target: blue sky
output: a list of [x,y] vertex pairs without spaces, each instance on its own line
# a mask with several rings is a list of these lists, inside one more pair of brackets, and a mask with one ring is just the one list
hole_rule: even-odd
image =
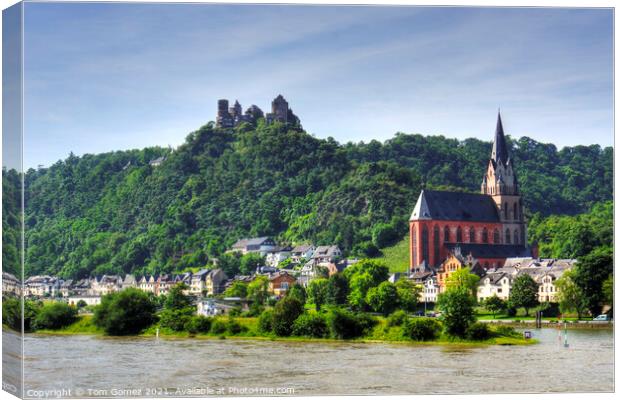
[[205,5],[195,4],[119,4],[26,3],[25,10],[25,166],[49,165],[72,151],[77,155],[123,149],[181,144],[188,133],[215,118],[217,98],[239,99],[244,109],[254,103],[266,111],[276,94],[283,94],[307,131],[320,138],[331,136],[340,142],[388,139],[398,132],[446,135],[450,137],[492,139],[497,108],[501,108],[506,132],[513,136],[529,136],[540,141],[564,145],[613,143],[612,38],[612,13],[609,9],[467,8]]

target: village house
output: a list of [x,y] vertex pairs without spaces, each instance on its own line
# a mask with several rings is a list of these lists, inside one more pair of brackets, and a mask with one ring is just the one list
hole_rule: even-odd
[[285,272],[277,272],[270,277],[269,282],[269,291],[273,294],[277,296],[281,296],[286,294],[289,289],[296,283],[296,279],[292,276]]
[[155,294],[156,296],[167,295],[170,289],[174,282],[172,277],[170,275],[166,274],[162,274],[157,278],[155,286]]
[[2,293],[6,294],[21,295],[21,284],[19,280],[12,274],[3,271],[2,276]]
[[122,289],[135,288],[136,288],[138,283],[137,282],[135,276],[131,274],[127,274],[124,279],[122,283]]
[[62,281],[58,278],[45,275],[46,276],[34,276],[30,277],[25,281],[24,286],[25,296],[40,297],[56,297],[60,292],[60,288]]
[[420,295],[420,301],[427,303],[436,303],[438,294],[440,289],[436,277],[434,276],[428,276],[423,283],[423,289]]
[[508,300],[510,293],[510,289],[512,285],[513,277],[509,272],[497,271],[495,272],[488,272],[480,281],[477,290],[477,297],[480,302],[484,301],[487,298],[494,296],[494,295],[503,300]]
[[290,257],[292,262],[296,264],[300,264],[306,261],[310,260],[316,249],[315,245],[309,244],[301,245],[296,246],[292,249]]
[[122,289],[122,283],[123,281],[120,276],[116,275],[104,275],[100,278],[95,278],[91,283],[91,288],[94,293],[99,296],[103,296],[110,293],[116,292]]
[[207,296],[212,296],[217,295],[223,292],[225,287],[225,283],[227,279],[226,275],[222,269],[214,269],[209,271],[205,278],[205,288]]
[[445,292],[447,283],[451,274],[459,270],[467,267],[470,268],[470,272],[481,276],[484,274],[484,270],[476,259],[474,259],[470,253],[468,256],[463,256],[460,251],[460,248],[456,247],[448,256],[446,260],[440,265],[436,275],[438,285],[441,293]]
[[68,297],[72,294],[73,294],[72,288],[73,288],[74,281],[70,279],[68,279],[61,284],[60,289],[60,293],[62,297]]
[[155,293],[155,284],[156,280],[153,276],[147,277],[148,276],[144,276],[139,280],[138,287],[139,289],[145,292]]
[[312,262],[316,265],[325,265],[325,266],[331,262],[335,262],[339,260],[342,256],[342,252],[337,245],[332,245],[330,246],[318,246],[311,257]]
[[229,252],[238,252],[244,255],[250,253],[258,253],[262,256],[266,256],[268,252],[273,250],[276,246],[275,242],[272,238],[268,237],[261,237],[257,238],[241,239],[234,244]]
[[268,266],[277,267],[283,261],[287,259],[291,256],[292,247],[288,246],[277,246],[270,250],[266,254],[265,262]]
[[67,303],[72,306],[77,306],[80,301],[83,301],[86,305],[91,306],[95,306],[100,304],[101,300],[101,296],[95,295],[72,295],[67,298]]
[[203,294],[206,289],[206,277],[210,270],[208,269],[203,269],[192,275],[190,282],[190,286],[189,291],[190,294],[199,296]]

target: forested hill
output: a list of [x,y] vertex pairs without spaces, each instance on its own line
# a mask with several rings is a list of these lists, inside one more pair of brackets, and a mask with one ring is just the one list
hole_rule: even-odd
[[[270,235],[289,242],[313,241],[318,244],[337,243],[349,254],[371,254],[379,248],[406,235],[406,223],[421,188],[457,188],[477,192],[491,151],[491,143],[474,139],[460,141],[439,136],[398,134],[389,141],[342,145],[331,139],[318,139],[300,130],[277,123],[267,126],[260,120],[257,127],[244,124],[233,130],[215,129],[211,123],[188,135],[185,143],[176,149],[153,148],[68,158],[45,169],[27,171],[26,179],[26,211],[27,275],[46,273],[76,278],[107,273],[155,273],[170,272],[203,265],[240,237]],[[594,203],[612,199],[612,148],[601,149],[598,145],[565,148],[559,151],[554,145],[540,143],[525,137],[516,141],[508,140],[515,163],[527,210],[544,214],[573,214],[588,211]],[[3,255],[6,270],[16,264],[16,252],[6,251]],[[10,172],[3,171],[3,185],[10,193]],[[17,203],[7,200],[3,206],[13,216]],[[166,158],[160,166],[151,166],[148,162],[161,156]],[[3,220],[6,235],[11,235],[11,227]]]

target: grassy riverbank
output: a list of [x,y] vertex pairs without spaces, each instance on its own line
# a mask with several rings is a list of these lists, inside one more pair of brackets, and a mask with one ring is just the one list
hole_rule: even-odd
[[[309,342],[333,342],[384,343],[395,343],[433,345],[463,345],[467,346],[490,345],[528,345],[537,343],[537,340],[525,340],[519,333],[509,334],[500,334],[494,328],[492,337],[485,340],[477,341],[451,337],[442,334],[439,338],[429,341],[415,341],[403,336],[400,327],[395,326],[389,327],[385,318],[379,318],[376,326],[367,334],[356,339],[344,340],[329,338],[315,338],[294,336],[286,337],[280,337],[273,334],[267,334],[260,331],[257,318],[233,318],[242,327],[240,332],[201,333],[194,334],[184,331],[179,332],[153,325],[147,329],[139,336],[146,337],[155,337],[159,328],[159,336],[163,338],[173,338],[224,339],[228,338],[277,341]],[[34,333],[42,334],[65,335],[104,335],[103,331],[94,324],[90,315],[79,316],[78,321],[64,328],[56,330],[38,330]],[[229,321],[229,318],[221,318],[222,321]]]

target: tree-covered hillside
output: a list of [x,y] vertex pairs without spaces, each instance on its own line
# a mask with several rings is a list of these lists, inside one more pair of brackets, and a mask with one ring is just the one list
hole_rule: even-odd
[[[462,141],[436,136],[398,134],[389,141],[341,145],[332,139],[318,139],[296,128],[277,123],[266,126],[261,119],[257,127],[245,123],[234,130],[215,129],[211,123],[190,134],[183,145],[176,149],[153,148],[68,158],[45,169],[27,171],[26,178],[26,275],[45,273],[75,278],[106,273],[155,273],[170,272],[203,265],[220,254],[239,237],[270,235],[289,242],[337,243],[348,253],[372,255],[380,247],[396,242],[407,233],[406,223],[421,188],[459,188],[477,192],[490,154],[491,143],[473,139]],[[510,142],[527,210],[543,214],[574,214],[589,210],[594,203],[612,199],[612,149],[595,146],[580,146],[558,150],[554,145],[537,143],[527,137]],[[167,157],[160,166],[149,166],[149,161],[161,156]],[[5,171],[3,185],[12,183]],[[12,258],[10,249],[3,257]]]

